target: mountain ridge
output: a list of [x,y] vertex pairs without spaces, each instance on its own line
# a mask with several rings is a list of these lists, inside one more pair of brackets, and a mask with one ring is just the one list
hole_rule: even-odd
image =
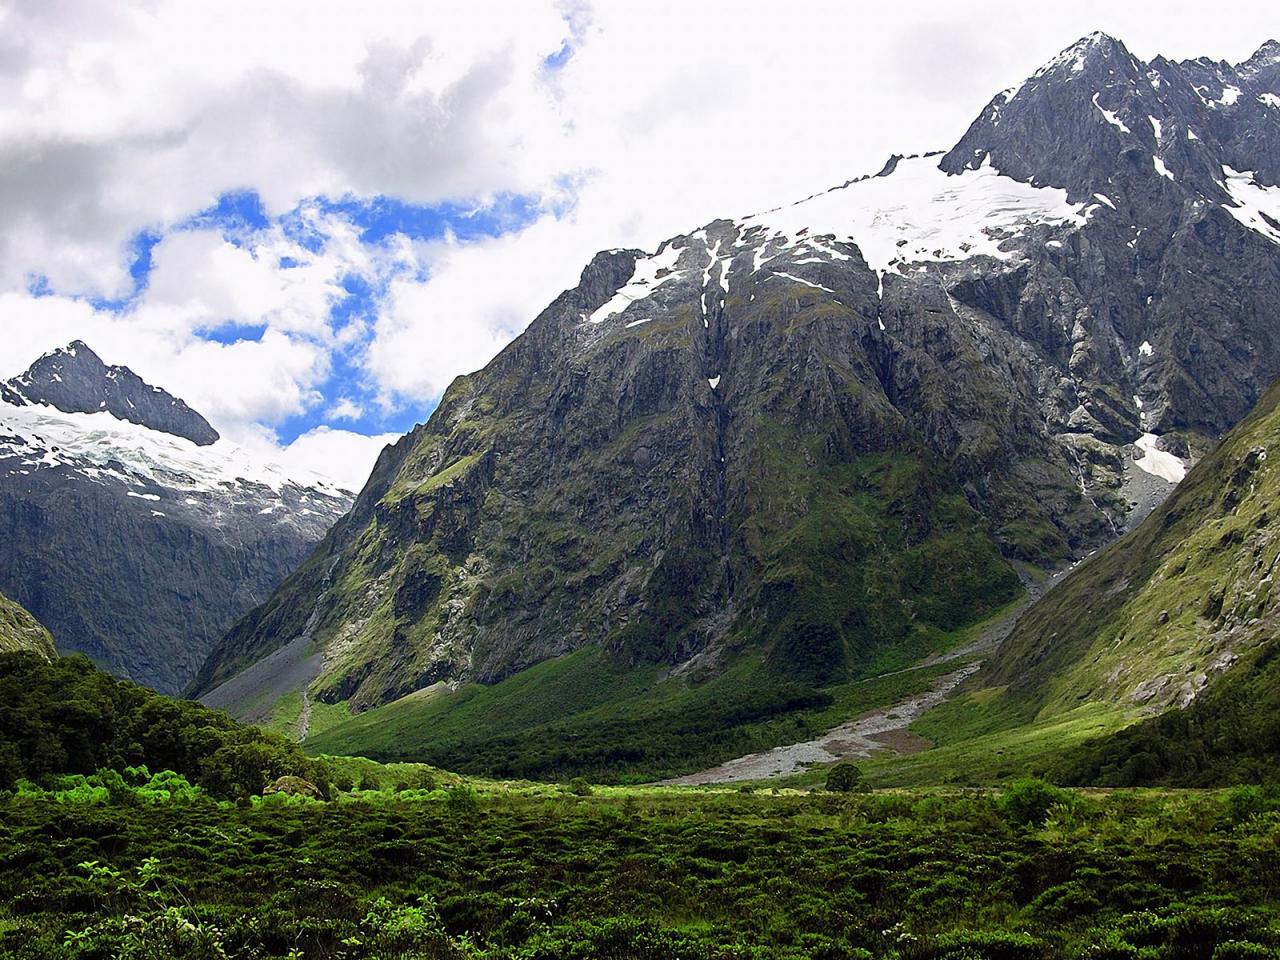
[[[1083,556],[1137,522],[1255,401],[1280,370],[1276,341],[1277,245],[1266,219],[1229,204],[1274,199],[1263,182],[1222,175],[1202,190],[1186,155],[1160,146],[1154,123],[1136,140],[1131,113],[1158,99],[1155,82],[1109,47],[1061,80],[1028,83],[982,114],[950,153],[891,161],[877,177],[857,178],[792,206],[708,225],[664,242],[655,253],[605,251],[485,369],[454,381],[434,415],[386,453],[352,511],[281,591],[233,630],[190,691],[203,695],[247,665],[305,635],[321,663],[308,692],[359,711],[437,683],[491,682],[583,646],[601,646],[628,661],[662,663],[676,683],[714,676],[744,657],[811,684],[859,674],[887,648],[929,650],[931,632],[963,625],[1006,602],[1017,588],[1011,563],[1047,568]],[[1092,166],[1016,176],[1004,168],[1014,152],[1054,166],[1064,146],[1038,143],[1034,120],[1060,100],[1072,157],[1102,143]],[[1245,157],[1268,104],[1256,99],[1226,108],[1201,143],[1220,160]],[[1207,67],[1160,66],[1164,86]]]
[[0,653],[10,653],[20,651],[34,652],[48,660],[53,660],[56,656],[53,639],[49,632],[38,620],[22,607],[0,593]]
[[74,340],[66,346],[43,355],[21,375],[8,381],[5,402],[18,405],[23,401],[51,406],[65,413],[95,413],[104,411],[119,419],[190,440],[199,446],[209,446],[221,437],[207,420],[181,400],[145,382],[127,367],[105,364],[82,340]]

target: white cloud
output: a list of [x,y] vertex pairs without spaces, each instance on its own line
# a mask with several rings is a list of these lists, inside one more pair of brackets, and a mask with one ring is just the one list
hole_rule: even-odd
[[400,439],[400,434],[390,433],[370,436],[322,425],[298,436],[292,443],[281,446],[270,432],[248,428],[228,437],[236,443],[255,452],[265,460],[280,465],[291,477],[313,475],[328,479],[344,489],[359,493],[366,482],[378,456],[384,448]]
[[[333,423],[354,417],[367,386],[386,404],[431,399],[455,376],[482,365],[575,278],[596,249],[644,247],[715,218],[774,206],[878,167],[889,153],[950,146],[993,93],[1021,79],[1076,37],[1100,28],[1124,38],[1139,55],[1245,57],[1264,39],[1256,25],[1270,23],[1270,2],[1229,2],[1207,19],[1198,3],[1085,1],[1051,9],[1014,0],[981,0],[958,18],[953,4],[933,0],[889,7],[820,0],[784,9],[761,0],[500,2],[429,5],[416,0],[315,4],[312,0],[100,3],[95,0],[0,1],[0,367],[16,373],[37,353],[76,337],[192,402],[228,434],[265,436],[286,418],[320,410]],[[570,181],[573,204],[559,219],[550,212],[519,233],[473,242],[363,244],[350,223],[306,205],[301,214],[328,241],[316,254],[273,227],[229,242],[215,231],[171,229],[231,190],[255,190],[275,215],[317,196],[396,196],[410,201],[479,203],[502,193],[533,194],[556,207]],[[93,309],[70,294],[127,295],[127,242],[144,227],[161,231],[147,291],[119,315]],[[350,273],[387,292],[376,317],[334,325],[328,315]],[[320,396],[339,357],[359,363],[372,383],[339,386],[340,399]],[[234,323],[265,326],[260,342],[209,343],[201,333]],[[44,274],[59,296],[31,297],[24,291],[31,273]],[[543,62],[569,38],[574,48],[560,70],[548,71]],[[350,440],[334,429],[308,442],[307,449]]]
[[481,2],[441,7],[410,1],[316,6],[306,0],[283,0],[267,5],[238,0],[214,5],[143,1],[105,6],[90,0],[64,0],[47,4],[12,3],[2,8],[9,80],[0,89],[0,279],[14,287],[31,271],[45,273],[61,291],[119,294],[127,287],[123,246],[137,228],[170,223],[208,205],[222,192],[252,186],[278,213],[313,195],[390,194],[421,202],[546,186],[549,169],[543,159],[562,125],[558,109],[540,75],[541,58],[558,47],[567,27],[550,4]]
[[414,396],[439,393],[453,376],[480,367],[576,277],[594,251],[614,247],[654,248],[661,240],[721,216],[736,216],[784,203],[880,167],[889,154],[950,147],[993,93],[1021,79],[1070,42],[1102,25],[1131,43],[1139,55],[1220,53],[1246,57],[1264,38],[1249,27],[1214,25],[1213,46],[1200,29],[1205,18],[1191,3],[1180,20],[1167,4],[1086,2],[1052,11],[1015,2],[982,2],[958,19],[953,5],[932,1],[883,9],[837,2],[808,3],[788,10],[739,0],[693,4],[661,0],[644,4],[598,3],[578,19],[582,42],[553,81],[562,113],[572,121],[550,166],[582,175],[571,213],[557,221],[550,215],[518,235],[464,247],[446,246],[432,252],[430,277],[420,291],[401,286],[380,317],[368,367],[385,389]]
[[356,420],[362,418],[365,412],[363,406],[351,398],[343,396],[331,406],[327,413],[328,418],[335,421],[348,420]]

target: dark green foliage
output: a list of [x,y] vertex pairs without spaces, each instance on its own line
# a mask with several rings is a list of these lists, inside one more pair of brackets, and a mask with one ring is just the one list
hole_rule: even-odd
[[1040,830],[1010,825],[1006,802],[991,794],[864,794],[846,797],[644,792],[570,799],[553,789],[531,794],[457,787],[430,799],[386,792],[343,802],[261,800],[243,807],[198,795],[159,804],[26,794],[0,799],[0,956],[20,960],[161,957],[491,960],[970,960],[1119,960],[1241,960],[1275,955],[1280,935],[1275,883],[1280,870],[1274,813],[1239,822],[1231,795],[1083,797]]
[[1053,808],[1063,806],[1069,807],[1076,798],[1072,792],[1054,786],[1038,778],[1025,778],[1013,782],[1005,791],[1001,799],[1001,807],[1012,822],[1022,825],[1038,825],[1043,823]]
[[255,795],[277,777],[291,773],[320,784],[326,781],[324,765],[306,757],[296,745],[280,736],[239,724],[227,716],[192,702],[176,701],[96,670],[85,657],[69,657],[50,662],[30,653],[0,654],[0,789],[11,787],[21,778],[40,781],[62,774],[90,774],[106,769],[121,771],[140,765],[177,772],[220,797]]
[[804,482],[810,489],[802,515],[763,518],[764,569],[760,596],[769,620],[765,636],[772,644],[770,660],[780,675],[821,685],[860,674],[887,648],[898,646],[926,656],[932,636],[981,619],[1012,599],[1021,590],[1019,579],[999,553],[981,517],[954,488],[954,480],[925,454],[866,455],[850,463],[797,473],[796,457],[785,458],[777,483],[785,487]]
[[1259,653],[1237,665],[1184,710],[1172,710],[1130,726],[1106,738],[1084,744],[1057,762],[1050,775],[1058,782],[1079,785],[1092,784],[1108,786],[1161,785],[1202,786],[1248,782],[1280,783],[1280,645],[1273,642]]
[[851,762],[841,762],[832,767],[828,773],[826,780],[826,790],[835,792],[848,793],[858,790],[862,783],[862,771],[857,765]]
[[551,780],[586,774],[603,782],[616,782],[634,771],[632,779],[650,779],[655,771],[689,771],[732,755],[736,732],[747,725],[829,705],[830,695],[793,686],[783,686],[771,691],[710,699],[703,704],[634,719],[623,717],[590,725],[551,724],[511,736],[488,736],[480,729],[470,737],[426,751],[402,754],[368,751],[377,759],[414,759],[467,773],[487,773],[506,778]]

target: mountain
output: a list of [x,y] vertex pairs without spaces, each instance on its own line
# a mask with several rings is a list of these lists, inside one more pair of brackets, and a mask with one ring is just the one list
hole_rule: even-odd
[[[466,698],[468,690],[537,669],[549,682],[585,664],[658,665],[649,700],[730,675],[742,697],[795,684],[808,691],[920,659],[1019,593],[1018,574],[1080,558],[1139,522],[1280,374],[1280,201],[1274,151],[1280,89],[1273,42],[1241,65],[1137,61],[1117,40],[1096,34],[1076,43],[1026,82],[996,97],[951,152],[892,158],[882,170],[780,209],[714,222],[660,245],[657,251],[606,250],[485,369],[454,381],[433,416],[384,453],[354,507],[275,594],[238,624],[202,669],[190,692],[238,711],[291,694],[360,712],[404,697],[402,714]],[[566,680],[560,713],[585,709],[621,679],[593,689]]]
[[85,345],[77,341],[36,361],[27,372],[0,387],[0,588],[50,627],[62,652],[83,652],[110,671],[170,693],[181,689],[231,624],[262,600],[290,573],[351,503],[351,496],[318,477],[289,474],[223,439],[187,404],[144,382],[125,367],[107,366]]
[[0,593],[0,653],[7,653],[19,651],[30,651],[38,653],[46,659],[52,660],[56,655],[52,638],[48,630],[26,610]]
[[212,445],[220,436],[206,420],[184,402],[145,382],[126,367],[105,365],[87,345],[77,339],[64,348],[42,356],[22,375],[8,382],[9,395],[5,399],[18,405],[24,402],[46,405],[67,413],[95,413],[104,411],[119,419],[188,440],[200,446]]

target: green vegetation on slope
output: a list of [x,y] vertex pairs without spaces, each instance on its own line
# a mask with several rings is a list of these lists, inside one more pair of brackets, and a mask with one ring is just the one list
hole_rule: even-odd
[[1156,784],[1210,786],[1237,783],[1280,782],[1280,645],[1273,643],[1249,655],[1184,710],[1172,710],[1067,752],[1047,768],[1049,775],[1062,783],[1111,785]]
[[1008,687],[1001,696],[1019,707],[1024,718],[1065,713],[1085,702],[1107,701],[1131,709],[1183,704],[1193,698],[1207,681],[1249,650],[1274,640],[1277,623],[1272,572],[1280,558],[1280,521],[1275,510],[1280,493],[1280,387],[1271,387],[1252,413],[1191,471],[1167,501],[1134,531],[1088,560],[1028,611],[983,674],[988,684]]
[[910,730],[932,741],[934,749],[910,758],[877,761],[867,769],[874,784],[987,782],[1030,771],[1077,784],[1133,785],[1138,784],[1202,785],[1276,779],[1280,772],[1280,701],[1277,696],[1280,612],[1274,600],[1274,571],[1280,563],[1280,524],[1274,510],[1280,495],[1280,388],[1278,384],[1222,443],[1193,469],[1168,500],[1130,534],[1083,563],[1023,615],[1009,638],[967,688],[914,723]]
[[0,594],[0,653],[4,653],[25,650],[34,652],[49,660],[56,657],[53,640],[48,630],[32,615],[17,603]]
[[[662,676],[656,665],[631,666],[595,647],[540,664],[492,686],[470,685],[455,692],[443,687],[427,689],[316,732],[305,744],[308,751],[330,754],[360,754],[382,760],[413,759],[462,772],[491,776],[562,780],[583,774],[599,782],[637,782],[691,773],[740,755],[806,739],[862,713],[928,689],[937,676],[956,669],[962,660],[814,688],[789,683],[757,656],[747,656],[719,677],[702,681]],[[934,636],[933,643],[944,649],[971,641],[979,627]]]
[[0,654],[0,789],[10,787],[20,779],[39,780],[66,774],[88,775],[104,768],[118,771],[144,765],[152,770],[171,769],[219,796],[230,797],[257,794],[277,777],[294,774],[323,785],[328,781],[324,765],[305,756],[296,744],[282,737],[238,724],[228,716],[191,702],[172,700],[148,689],[98,671],[85,657],[73,656],[49,662],[30,652]]
[[889,453],[865,455],[847,463],[810,467],[808,461],[823,462],[817,450],[804,457],[771,436],[759,454],[762,500],[745,522],[748,539],[757,539],[762,568],[759,601],[767,621],[760,636],[770,647],[770,659],[780,673],[813,683],[831,683],[907,667],[945,644],[945,634],[990,615],[1021,592],[1019,578],[999,553],[980,515],[964,500],[944,471],[923,454]]
[[1229,960],[1274,957],[1280,944],[1276,888],[1280,802],[1256,788],[1215,794],[1085,796],[1033,782],[1016,784],[1005,795],[919,793],[782,795],[612,789],[581,797],[549,788],[464,787],[421,794],[366,793],[335,803],[267,797],[252,805],[218,804],[170,779],[171,791],[144,786],[108,796],[85,789],[60,797],[28,791],[0,801],[0,955],[17,960],[177,957],[228,960],[447,958],[454,960],[916,960],[1084,960]]

